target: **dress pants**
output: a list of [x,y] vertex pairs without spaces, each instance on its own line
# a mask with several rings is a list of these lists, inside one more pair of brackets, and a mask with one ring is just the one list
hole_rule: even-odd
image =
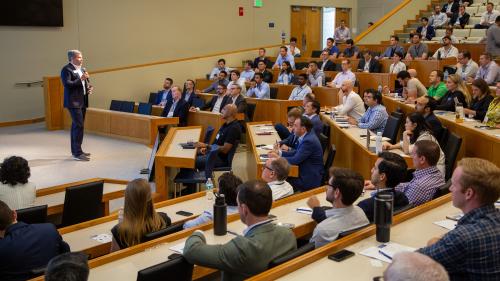
[[71,131],[70,136],[71,134],[71,152],[73,156],[80,156],[83,152],[81,146],[83,141],[84,129],[84,123],[86,108],[67,108],[70,114],[72,119]]
[[199,170],[205,170],[205,175],[207,178],[212,177],[213,171],[214,168],[219,167],[223,167],[228,165],[227,161],[224,160],[220,158],[218,151],[215,150],[207,152],[208,153],[204,155],[199,155],[196,157],[195,164],[195,168]]

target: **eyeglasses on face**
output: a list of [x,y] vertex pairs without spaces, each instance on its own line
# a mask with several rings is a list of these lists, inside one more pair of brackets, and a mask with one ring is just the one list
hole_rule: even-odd
[[266,165],[265,164],[262,168],[262,170],[269,169],[267,170],[273,171],[274,171],[274,170]]

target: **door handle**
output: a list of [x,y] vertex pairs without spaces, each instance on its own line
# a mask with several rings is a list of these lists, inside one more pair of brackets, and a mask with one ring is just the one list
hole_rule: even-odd
[[302,37],[302,48],[305,50],[303,51],[307,51],[307,41],[306,34],[303,34]]

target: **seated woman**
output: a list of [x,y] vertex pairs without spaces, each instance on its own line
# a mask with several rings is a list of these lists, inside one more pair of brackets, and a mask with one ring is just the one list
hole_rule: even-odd
[[142,243],[145,235],[162,229],[170,225],[171,221],[167,214],[160,212],[155,212],[151,193],[151,188],[148,182],[144,179],[136,179],[128,183],[125,192],[125,200],[123,212],[123,217],[118,224],[113,227],[111,231],[113,237],[111,251],[115,251],[136,245]]
[[480,78],[472,81],[472,95],[473,99],[469,108],[464,108],[464,114],[468,115],[472,115],[474,119],[481,121],[485,118],[486,113],[490,104],[493,99],[493,95],[490,95],[490,90],[488,85],[486,81]]
[[397,74],[401,71],[405,71],[406,69],[406,65],[401,60],[403,59],[403,55],[401,52],[397,51],[395,51],[393,56],[392,59],[393,63],[390,66],[389,73],[393,74]]
[[4,159],[4,162],[0,164],[0,200],[6,203],[10,209],[15,210],[21,209],[33,206],[36,195],[36,187],[34,183],[28,181],[30,174],[30,169],[27,160],[21,157],[14,156]]
[[[233,214],[238,212],[238,208],[236,200],[237,194],[237,187],[243,183],[241,179],[233,174],[232,172],[226,172],[219,177],[218,182],[218,194],[224,194],[226,205],[227,203],[227,215]],[[208,222],[213,220],[213,208],[208,209],[210,210],[205,210],[201,215],[194,219],[186,222],[183,226],[184,229],[191,228]]]
[[464,83],[459,75],[455,74],[452,74],[447,77],[446,85],[448,92],[439,100],[439,104],[436,106],[436,110],[455,111],[455,98],[462,104],[465,109],[470,104],[472,99]]
[[244,95],[246,94],[246,89],[245,80],[244,78],[240,78],[240,71],[236,70],[232,70],[230,73],[230,81],[227,86],[227,94],[230,95],[232,87],[230,87],[234,84],[237,84],[241,86],[241,94]]
[[285,60],[282,64],[281,70],[279,75],[278,78],[277,83],[284,84],[293,84],[293,80],[294,76],[292,67],[291,66],[290,62],[286,61]]
[[[423,140],[429,140],[439,144],[438,140],[432,135],[432,130],[430,126],[425,120],[425,117],[420,113],[414,112],[407,116],[405,126],[405,130],[403,133],[403,137],[401,142],[394,145],[387,142],[383,143],[383,150],[402,149],[405,154],[410,154],[413,148],[413,144],[418,141]],[[445,157],[441,148],[440,150],[440,155],[437,167],[440,171],[443,177],[445,176]]]
[[496,82],[496,96],[490,104],[484,120],[488,126],[496,128],[500,128],[500,82]]

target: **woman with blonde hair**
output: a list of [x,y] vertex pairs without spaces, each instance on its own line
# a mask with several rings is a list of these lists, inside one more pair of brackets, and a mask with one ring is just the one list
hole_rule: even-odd
[[111,230],[113,237],[111,251],[115,251],[139,244],[144,241],[145,235],[162,229],[170,225],[171,221],[167,214],[161,212],[157,213],[154,209],[150,185],[145,179],[136,179],[129,182],[125,190],[125,202],[123,212],[123,219],[115,226]]
[[452,74],[447,77],[446,84],[448,91],[440,100],[439,103],[436,107],[436,110],[455,111],[455,98],[462,104],[465,109],[471,104],[472,98],[460,76],[456,74]]

